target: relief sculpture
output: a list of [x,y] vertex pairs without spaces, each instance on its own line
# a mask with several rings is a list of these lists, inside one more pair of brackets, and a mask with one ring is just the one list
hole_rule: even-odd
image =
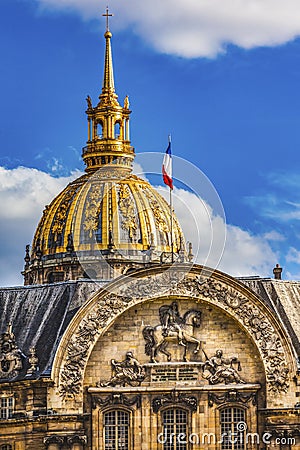
[[170,305],[164,305],[159,308],[159,316],[161,324],[154,327],[150,326],[146,326],[143,330],[143,336],[146,342],[145,347],[145,353],[150,356],[150,362],[156,363],[156,358],[158,351],[166,355],[168,361],[171,361],[171,354],[167,349],[168,344],[171,342],[176,343],[184,347],[183,361],[187,361],[187,344],[197,344],[193,354],[198,354],[201,347],[201,341],[194,337],[194,329],[200,327],[201,323],[201,311],[195,310],[189,310],[181,317],[178,310],[178,306],[177,302],[174,302]]
[[[59,391],[63,398],[68,399],[82,393],[82,385],[83,373],[89,350],[106,324],[123,311],[130,306],[141,302],[143,298],[157,297],[166,293],[188,296],[190,298],[199,299],[220,307],[237,320],[241,325],[246,327],[260,353],[267,375],[268,390],[275,395],[288,391],[290,380],[290,374],[281,337],[274,324],[259,303],[255,303],[252,298],[248,298],[242,293],[214,279],[204,279],[200,276],[186,276],[178,272],[174,273],[169,272],[156,275],[148,279],[132,280],[128,283],[118,287],[117,292],[108,294],[104,299],[100,299],[80,322],[72,338],[66,345],[62,370],[59,377]],[[143,328],[143,335],[146,341],[145,353],[150,356],[150,361],[154,362],[158,352],[162,352],[171,340],[179,345],[178,331],[169,331],[174,335],[165,337],[162,333],[169,327],[164,323],[154,327],[150,326]],[[183,344],[189,343],[186,335],[192,336],[194,344],[199,344],[198,352],[202,349],[203,354],[202,342],[193,336],[194,329],[201,325],[201,312],[196,310],[185,313],[183,317],[184,323],[179,324],[183,333]],[[76,343],[81,349],[74,364],[73,347]],[[86,330],[91,327],[92,329],[87,338],[82,337],[81,329]],[[257,318],[259,319],[261,326],[257,326]],[[184,328],[189,323],[188,330]]]
[[128,231],[128,235],[131,240],[136,236],[137,231],[138,227],[137,220],[137,213],[135,210],[135,206],[129,189],[127,185],[120,183],[119,186],[119,200],[118,202],[120,211],[122,215],[122,228]]
[[6,332],[2,333],[0,337],[0,379],[10,379],[16,377],[23,368],[22,357],[23,356],[21,350],[17,347],[14,335],[12,331],[12,326],[10,323],[7,328]]
[[112,372],[113,373],[112,377],[109,381],[105,382],[100,382],[98,385],[101,387],[111,386],[115,386],[119,385],[124,386],[127,384],[131,386],[137,386],[141,384],[145,377],[145,369],[138,361],[134,356],[132,352],[128,351],[126,354],[125,360],[121,361],[117,361],[114,359],[111,360]]
[[[218,349],[213,357],[209,358],[204,362],[203,369],[203,377],[207,379],[210,384],[217,384],[222,383],[226,384],[235,383],[240,383],[244,384],[245,382],[238,373],[241,369],[241,365],[237,357],[227,358],[223,357],[223,350]],[[237,369],[233,366],[237,364]]]

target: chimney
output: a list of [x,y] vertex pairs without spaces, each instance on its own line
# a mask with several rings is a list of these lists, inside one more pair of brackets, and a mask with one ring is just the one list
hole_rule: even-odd
[[282,270],[283,270],[278,263],[277,263],[274,269],[273,270],[274,278],[277,280],[281,280]]

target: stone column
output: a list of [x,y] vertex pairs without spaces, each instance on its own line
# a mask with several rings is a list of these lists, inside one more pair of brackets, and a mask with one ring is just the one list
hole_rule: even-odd
[[126,119],[126,134],[125,139],[126,141],[130,141],[130,137],[129,124],[129,119]]
[[88,443],[87,442],[87,438],[86,436],[82,436],[76,435],[68,438],[68,444],[71,449],[72,450],[83,450],[84,448],[84,444]]
[[47,450],[60,450],[62,446],[64,443],[64,438],[60,436],[57,436],[54,435],[44,438],[44,443]]
[[93,130],[92,139],[94,140],[96,138],[97,134],[97,124],[95,120],[93,120],[93,122],[92,126]]
[[73,450],[81,450],[83,449],[82,444],[76,443],[77,444],[73,444],[72,449]]
[[88,122],[88,141],[92,140],[91,139],[91,120],[89,117]]

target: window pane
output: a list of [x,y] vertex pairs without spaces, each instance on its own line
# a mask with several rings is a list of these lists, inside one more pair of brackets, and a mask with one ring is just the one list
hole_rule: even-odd
[[13,414],[14,403],[14,399],[11,395],[10,397],[1,397],[0,400],[0,419],[7,419],[11,418]]
[[187,450],[187,442],[186,442],[188,438],[187,433],[187,421],[188,419],[186,411],[181,409],[170,409],[163,412],[163,434],[164,450]]
[[220,414],[221,426],[221,433],[222,439],[221,450],[244,450],[245,447],[244,442],[244,433],[238,430],[238,424],[241,422],[245,422],[245,413],[243,409],[234,407],[232,408],[226,408],[222,410]]
[[104,414],[104,432],[105,446],[105,450],[129,450],[129,414],[125,411],[111,411]]

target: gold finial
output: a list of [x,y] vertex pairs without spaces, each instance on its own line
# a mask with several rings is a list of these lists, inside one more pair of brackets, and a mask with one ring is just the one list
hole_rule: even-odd
[[107,5],[106,10],[106,14],[102,14],[102,16],[106,17],[106,32],[109,32],[109,17],[114,17],[112,16],[114,15],[109,13],[109,9]]

